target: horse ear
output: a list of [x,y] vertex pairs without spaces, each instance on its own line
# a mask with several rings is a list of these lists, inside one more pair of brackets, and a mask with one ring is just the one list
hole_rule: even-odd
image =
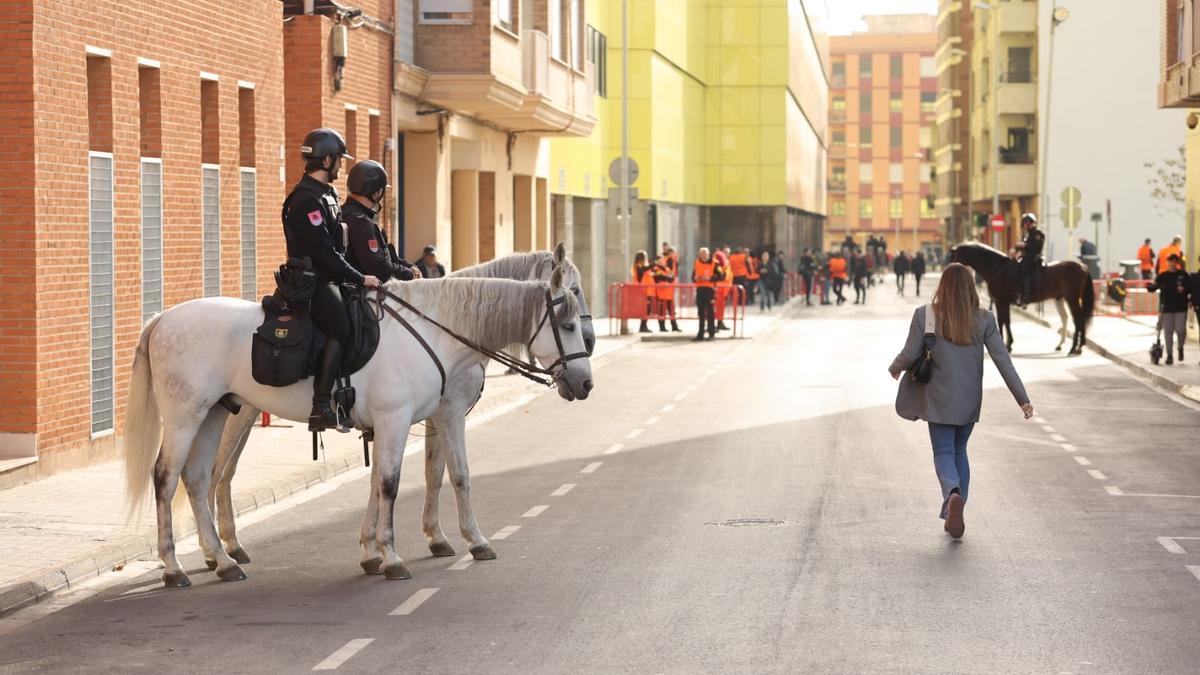
[[554,250],[554,260],[556,265],[562,265],[566,259],[566,252],[564,243],[560,242],[556,246]]
[[550,280],[550,289],[552,293],[555,293],[562,288],[563,272],[562,267],[556,266],[553,271]]

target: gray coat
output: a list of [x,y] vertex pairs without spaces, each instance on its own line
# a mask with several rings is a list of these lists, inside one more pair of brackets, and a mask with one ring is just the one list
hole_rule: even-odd
[[[960,425],[979,422],[982,398],[983,354],[985,347],[1018,404],[1023,405],[1029,402],[1029,398],[1013,365],[992,312],[978,308],[972,345],[963,346],[954,344],[938,335],[933,351],[934,365],[930,383],[916,384],[906,373],[902,376],[895,409],[901,417],[912,420],[920,419],[941,424]],[[921,306],[914,313],[906,343],[888,370],[894,375],[910,368],[922,351],[926,306]]]

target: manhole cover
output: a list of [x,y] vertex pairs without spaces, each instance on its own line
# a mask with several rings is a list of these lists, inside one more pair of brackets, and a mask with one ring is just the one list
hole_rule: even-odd
[[762,518],[742,518],[738,519],[729,519],[706,522],[707,525],[722,527],[744,527],[763,526],[770,527],[787,525],[786,521]]

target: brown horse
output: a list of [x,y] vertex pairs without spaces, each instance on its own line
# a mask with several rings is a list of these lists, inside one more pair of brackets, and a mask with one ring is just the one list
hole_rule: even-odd
[[[1070,355],[1079,355],[1086,344],[1086,331],[1094,312],[1095,301],[1092,281],[1085,267],[1075,261],[1060,261],[1048,265],[1043,273],[1040,285],[1032,301],[1055,300],[1063,323],[1057,352],[1065,341],[1068,308],[1074,323],[1074,333]],[[1013,341],[1011,325],[1010,305],[1015,303],[1021,282],[1017,263],[999,250],[981,243],[969,242],[952,248],[950,258],[952,262],[958,262],[972,267],[987,283],[989,295],[995,303],[998,322],[1002,333],[1007,329],[1006,345],[1011,352]]]

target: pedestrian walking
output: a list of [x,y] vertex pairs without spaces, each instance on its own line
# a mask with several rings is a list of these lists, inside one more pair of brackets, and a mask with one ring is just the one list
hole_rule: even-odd
[[910,269],[910,262],[908,257],[902,250],[895,258],[893,262],[893,269],[896,279],[897,289],[898,295],[903,296],[905,287],[905,281]]
[[921,292],[920,287],[921,281],[926,270],[926,262],[924,254],[918,250],[914,255],[910,264],[910,268],[915,280],[915,294],[917,298],[921,297]]
[[[725,253],[727,257],[728,272],[732,277],[732,284],[740,286],[747,291],[748,294],[752,292],[751,285],[749,282],[751,262],[749,252],[745,249],[739,249],[735,251]],[[723,314],[721,318],[723,321]]]
[[867,262],[867,255],[859,255],[855,254],[850,261],[850,272],[855,290],[856,298],[854,304],[865,304],[866,300],[867,285],[870,274]]
[[[1191,284],[1189,296],[1191,304],[1197,319],[1197,322],[1200,323],[1200,272],[1189,275]],[[1197,363],[1200,364],[1200,359]]]
[[1182,364],[1184,357],[1184,348],[1187,332],[1187,315],[1191,290],[1191,282],[1187,273],[1183,270],[1179,255],[1171,254],[1168,258],[1168,269],[1158,275],[1149,288],[1151,292],[1160,292],[1160,324],[1165,338],[1166,358],[1165,365],[1174,364],[1173,338],[1178,336],[1178,359]]
[[1137,250],[1137,256],[1142,280],[1152,280],[1154,273],[1154,263],[1155,255],[1151,245],[1151,238],[1146,238],[1143,245]]
[[692,280],[696,287],[696,297],[699,320],[699,330],[693,341],[704,340],[706,331],[709,340],[713,339],[717,331],[715,317],[715,309],[714,304],[716,292],[716,282],[723,277],[725,273],[716,258],[711,255],[708,248],[704,247],[699,249],[697,258],[693,264]]
[[798,272],[803,280],[805,292],[805,305],[810,306],[814,280],[815,280],[817,269],[817,263],[812,253],[811,248],[805,248],[800,258],[798,268]]
[[833,255],[821,251],[817,257],[818,273],[818,278],[817,282],[820,286],[821,305],[831,305],[830,294],[832,280],[830,266],[830,261]]
[[769,265],[771,270],[770,285],[776,304],[782,304],[787,298],[783,298],[784,282],[787,272],[786,273],[785,257],[782,249],[776,247],[774,252],[770,257]]
[[770,262],[771,256],[769,251],[764,250],[761,255],[756,264],[756,272],[758,276],[758,287],[760,312],[769,311],[773,305],[773,294],[769,288],[773,274]]
[[843,288],[848,279],[848,264],[846,259],[839,253],[833,253],[828,261],[829,276],[832,282],[833,292],[836,296],[836,304],[839,306],[845,303],[846,300],[843,294]]
[[758,293],[762,288],[761,282],[762,276],[759,265],[759,258],[761,254],[754,254],[748,249],[743,249],[746,256],[746,263],[747,275],[746,280],[747,304],[752,306]]
[[[917,308],[914,312],[905,346],[889,367],[889,373],[897,380],[904,374],[896,400],[896,411],[903,419],[927,421],[933,453],[935,470],[941,487],[943,500],[938,515],[945,521],[944,530],[957,539],[965,532],[964,508],[969,495],[970,474],[967,444],[981,411],[984,349],[988,353],[1027,420],[1033,416],[1033,407],[1001,337],[994,314],[981,308],[971,271],[962,264],[952,263],[945,268],[931,303]],[[927,383],[918,383],[910,372],[927,350],[932,356],[932,373]]]

